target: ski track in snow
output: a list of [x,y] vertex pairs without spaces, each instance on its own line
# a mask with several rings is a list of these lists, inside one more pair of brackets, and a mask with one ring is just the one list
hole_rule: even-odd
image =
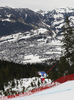
[[[39,96],[52,94],[62,92],[68,91],[73,89],[68,89],[66,90],[57,91],[48,93],[43,94],[45,93],[42,94],[30,96],[26,97],[22,97],[22,98],[16,100],[21,100],[22,100],[35,97]],[[15,100],[17,99],[13,99]]]
[[[34,96],[36,99],[37,97],[48,96],[49,95],[51,96],[51,94],[56,94],[56,93],[58,94],[58,93],[64,93],[64,92],[68,92],[69,91],[70,92],[72,90],[74,91],[74,81],[71,81],[71,84],[70,84],[70,81],[69,82],[65,82],[65,83],[59,85],[52,88],[45,90],[32,95],[34,95],[26,96],[26,97],[20,97],[20,98],[17,98],[17,100],[26,100],[30,98],[30,100],[34,99]],[[12,99],[12,100],[16,100],[16,98],[15,99]],[[40,98],[39,100],[41,100]],[[56,90],[57,90],[57,91]],[[11,100],[11,99],[10,99]]]

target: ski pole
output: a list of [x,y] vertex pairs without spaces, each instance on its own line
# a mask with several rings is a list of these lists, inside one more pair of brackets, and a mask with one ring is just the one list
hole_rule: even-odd
[[51,69],[50,68],[47,72],[47,75],[49,71],[52,71],[53,67],[57,64],[54,64]]

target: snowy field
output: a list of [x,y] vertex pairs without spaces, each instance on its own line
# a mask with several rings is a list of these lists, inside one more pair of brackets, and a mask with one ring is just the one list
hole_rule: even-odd
[[74,81],[68,81],[64,83],[49,89],[36,93],[32,95],[19,98],[11,99],[8,100],[74,100]]

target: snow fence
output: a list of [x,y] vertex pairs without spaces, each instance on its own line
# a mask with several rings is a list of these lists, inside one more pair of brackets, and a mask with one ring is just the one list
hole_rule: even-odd
[[53,82],[50,83],[44,86],[40,87],[36,89],[34,89],[24,93],[18,94],[13,95],[9,96],[0,97],[0,100],[8,100],[9,99],[22,97],[31,95],[40,91],[51,88],[52,87],[56,86],[67,81],[74,80],[74,74],[70,74],[72,75],[67,75],[60,78],[59,78]]

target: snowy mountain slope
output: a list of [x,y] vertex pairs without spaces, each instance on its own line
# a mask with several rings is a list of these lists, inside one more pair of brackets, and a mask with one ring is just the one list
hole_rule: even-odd
[[[17,100],[43,100],[47,99],[48,100],[48,99],[53,100],[74,100],[74,81],[68,81],[66,82],[61,84],[57,86],[50,89],[45,90],[38,93],[34,94],[30,96],[28,96],[17,98]],[[8,99],[11,100],[16,100],[16,98],[14,99]]]
[[62,32],[62,28],[64,24],[64,19],[65,21],[66,16],[68,16],[71,22],[72,27],[74,27],[74,8],[68,8],[70,7],[66,8],[59,8],[61,9],[57,8],[51,11],[49,11],[49,12],[44,14],[45,22],[46,23],[51,26],[51,28],[57,35],[57,36],[61,34]]
[[56,59],[56,58],[58,59],[61,53],[61,48],[62,42],[61,44],[61,39],[55,38],[54,39],[54,34],[51,38],[50,34],[49,30],[48,30],[44,28],[38,28],[40,29],[28,31],[24,33],[19,33],[10,35],[5,37],[5,36],[0,38],[0,59],[7,60],[7,61],[11,61],[19,63],[29,63],[27,62],[32,63],[41,62],[48,59]]
[[[68,16],[71,21],[71,24],[74,28],[74,9],[72,8],[63,8],[57,9],[50,11],[46,12],[41,10],[32,11],[32,10],[26,8],[24,9],[15,9],[8,7],[0,7],[0,36],[3,36],[1,37],[0,38],[0,59],[4,60],[11,61],[18,63],[32,63],[41,62],[45,60],[52,59],[59,59],[59,58],[61,54],[61,49],[62,41],[61,43],[62,35],[61,37],[62,31],[62,27],[64,23],[65,17]],[[7,35],[9,36],[4,36]]]
[[43,18],[44,17],[40,14],[36,13],[33,11],[29,9],[25,8],[19,9],[21,8],[16,8],[16,9],[8,7],[0,7],[0,36],[14,34],[15,33],[29,31],[32,29],[37,28],[39,21],[40,23]]
[[[70,18],[72,26],[74,26],[74,8],[61,8],[59,9],[57,8],[51,11],[46,12],[41,10],[37,10],[33,11],[27,8],[20,8],[22,9],[18,8],[14,9],[9,7],[0,7],[0,36],[14,34],[14,33],[23,32],[21,33],[32,30],[33,29],[41,28],[41,27],[54,31],[54,33],[57,33],[55,34],[60,35],[62,31],[62,27],[64,23],[65,17],[68,16]],[[50,27],[50,28],[48,27],[49,25]]]

